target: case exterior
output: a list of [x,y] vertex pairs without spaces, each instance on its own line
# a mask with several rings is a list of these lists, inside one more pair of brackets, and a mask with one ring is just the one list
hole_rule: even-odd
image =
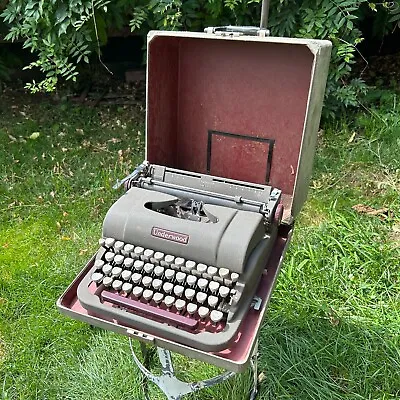
[[189,171],[204,173],[255,183],[267,183],[282,190],[285,209],[284,222],[289,223],[298,214],[306,200],[311,173],[331,51],[331,42],[318,40],[244,36],[220,36],[204,33],[153,31],[148,36],[146,143],[146,158],[149,162]]

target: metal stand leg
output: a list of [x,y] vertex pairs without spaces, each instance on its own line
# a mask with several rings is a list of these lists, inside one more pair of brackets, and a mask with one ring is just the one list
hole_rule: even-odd
[[[168,400],[181,400],[184,395],[196,392],[205,388],[211,387],[220,383],[237,374],[229,371],[209,379],[191,383],[184,382],[178,379],[175,375],[170,351],[157,347],[158,356],[162,369],[162,375],[158,376],[153,375],[149,370],[147,365],[148,359],[148,349],[146,345],[141,343],[141,350],[144,357],[144,365],[140,362],[133,349],[132,340],[129,338],[130,347],[133,359],[147,380],[152,382],[159,387],[161,391],[165,394]],[[254,400],[257,394],[257,344],[251,360],[251,367],[253,375],[253,387],[250,396],[250,400]],[[145,380],[144,385],[145,400],[148,400],[148,390],[147,383]]]

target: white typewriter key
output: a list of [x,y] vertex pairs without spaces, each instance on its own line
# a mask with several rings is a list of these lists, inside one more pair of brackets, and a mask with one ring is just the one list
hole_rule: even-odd
[[147,274],[151,274],[152,273],[154,269],[154,265],[150,263],[146,263],[144,266],[144,270]]
[[159,290],[162,286],[163,285],[163,281],[159,279],[155,279],[152,281],[152,285],[155,290]]
[[102,269],[102,270],[105,275],[109,275],[111,272],[113,267],[111,267],[113,266],[109,264],[105,264]]
[[203,278],[200,278],[199,280],[198,278],[197,285],[200,289],[201,290],[206,290],[207,286],[209,282],[209,281]]
[[213,323],[217,323],[221,321],[223,318],[223,313],[217,310],[212,310],[210,314],[210,318]]
[[132,272],[128,270],[124,270],[123,272],[122,270],[121,278],[126,281],[129,281],[132,275]]
[[192,300],[195,295],[195,290],[193,289],[187,288],[185,291],[185,296],[188,300]]
[[169,280],[172,280],[173,279],[175,275],[175,271],[171,269],[167,269],[166,271],[165,269],[165,278]]
[[213,266],[209,266],[207,270],[207,274],[211,276],[212,277],[216,275],[217,275],[218,271],[218,269],[217,268]]
[[162,299],[163,301],[164,295],[162,293],[158,292],[156,292],[153,296],[153,301],[157,304],[161,303]]
[[170,282],[165,282],[163,286],[163,290],[168,294],[171,293],[174,287],[174,285]]
[[110,248],[114,245],[115,241],[115,239],[113,238],[106,238],[105,241],[105,246],[109,248]]
[[175,295],[179,297],[181,297],[184,291],[184,287],[180,285],[176,285],[173,290]]
[[214,296],[210,295],[212,296],[209,296],[207,300],[208,304],[211,308],[215,308],[217,305],[219,300],[218,297]]
[[153,291],[149,289],[145,289],[143,292],[143,296],[145,300],[150,301],[152,299],[153,295]]
[[113,289],[118,291],[121,290],[123,283],[122,281],[118,280],[114,280],[112,284]]
[[124,284],[123,282],[122,288],[122,292],[123,292],[127,294],[129,294],[132,290],[133,285],[130,283],[125,282]]
[[220,277],[224,279],[228,278],[230,273],[230,271],[226,268],[220,268],[218,272]]
[[174,262],[173,265],[178,269],[182,268],[185,264],[185,260],[184,259],[180,257],[176,257]]
[[121,265],[122,264],[124,260],[124,256],[120,254],[116,254],[118,255],[115,255],[114,259],[114,263],[117,265]]
[[175,298],[171,296],[166,296],[164,300],[164,304],[169,308],[174,304],[175,300]]
[[134,250],[134,246],[131,244],[125,244],[122,254],[125,254],[126,256],[130,256],[131,254]]
[[209,312],[209,309],[206,307],[202,306],[198,308],[198,313],[200,317],[200,318],[204,318],[208,316]]
[[178,299],[177,301],[176,299],[175,306],[178,311],[182,311],[185,307],[186,306],[186,302],[184,300],[180,299]]
[[160,252],[155,252],[152,258],[152,262],[154,262],[159,265],[160,263],[164,258],[164,253]]
[[126,268],[131,268],[133,266],[134,262],[135,261],[131,258],[127,257],[127,259],[126,257],[123,263]]
[[103,283],[105,287],[110,287],[114,279],[113,277],[106,277],[103,279]]
[[134,263],[134,269],[137,271],[141,271],[143,269],[144,263],[144,262],[140,260],[136,260]]
[[187,277],[186,281],[189,286],[193,286],[195,285],[197,281],[197,277],[193,275],[187,275]]
[[98,242],[99,244],[99,246],[104,247],[105,245],[105,239],[104,238],[100,238]]
[[202,304],[206,301],[207,297],[207,294],[202,292],[198,292],[196,295],[196,299],[198,303]]
[[133,274],[131,279],[134,284],[136,284],[140,283],[141,279],[142,279],[142,275],[138,273],[135,273]]
[[105,258],[107,262],[109,262],[113,261],[115,254],[112,252],[109,252],[105,253]]
[[147,250],[144,250],[143,255],[143,260],[146,261],[150,261],[150,259],[154,254],[154,250],[149,249],[145,249]]
[[237,282],[237,281],[239,278],[239,274],[237,273],[232,273],[231,275],[231,279],[233,283]]
[[178,283],[182,283],[184,282],[186,278],[186,274],[182,272],[177,272],[176,275],[176,279]]
[[158,266],[157,265],[154,269],[154,273],[157,277],[161,277],[163,275],[164,271],[164,267]]
[[114,245],[114,249],[117,254],[117,252],[119,253],[124,247],[124,242],[120,241],[116,241]]
[[136,248],[135,246],[134,253],[133,251],[134,256],[136,259],[140,258],[143,254],[144,253],[144,249],[143,247],[137,246]]
[[169,266],[170,265],[174,262],[175,257],[171,255],[166,255],[163,262],[161,262],[161,265]]
[[224,279],[224,284],[229,287],[231,287],[233,284],[232,280],[228,279]]
[[105,264],[103,260],[97,259],[94,263],[94,265],[96,269],[97,270],[101,270],[104,265]]
[[190,271],[191,271],[196,267],[196,263],[194,261],[188,260],[187,262],[186,260],[185,267]]
[[92,281],[96,283],[100,283],[102,280],[104,276],[102,273],[96,272],[92,274],[91,279]]
[[196,268],[198,272],[202,274],[205,273],[206,273],[207,269],[207,265],[200,263],[198,263]]
[[139,286],[135,286],[132,291],[132,293],[136,298],[140,298],[143,292],[143,288]]
[[191,315],[193,315],[197,310],[197,305],[192,303],[189,303],[186,308],[188,313]]
[[152,278],[147,276],[144,276],[142,280],[142,282],[143,286],[147,287],[151,287],[150,286],[152,282]]
[[120,267],[114,267],[111,272],[111,275],[114,277],[118,277],[120,276],[122,272],[122,268]]
[[227,297],[229,295],[230,289],[228,287],[224,286],[220,286],[219,291],[219,295],[223,298]]
[[209,284],[209,289],[212,293],[216,293],[218,291],[220,284],[218,282],[212,281]]

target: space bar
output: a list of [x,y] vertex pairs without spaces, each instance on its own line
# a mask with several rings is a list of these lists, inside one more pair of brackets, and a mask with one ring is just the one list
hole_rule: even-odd
[[194,319],[189,318],[158,308],[152,306],[133,299],[124,297],[112,292],[102,291],[101,294],[102,301],[106,301],[125,308],[145,314],[152,318],[174,325],[178,325],[185,328],[194,330],[198,326],[198,321]]

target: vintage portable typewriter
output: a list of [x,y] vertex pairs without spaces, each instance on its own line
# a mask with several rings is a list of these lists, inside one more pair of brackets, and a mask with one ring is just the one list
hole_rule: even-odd
[[329,62],[331,43],[326,41],[267,37],[258,33],[254,36],[215,28],[203,33],[175,32],[151,32],[148,37],[147,56],[146,159],[124,182],[126,191],[111,207],[104,219],[99,248],[58,301],[59,310],[71,317],[235,371],[241,371],[248,365],[293,229],[295,220],[307,196]]
[[126,182],[127,192],[109,210],[103,223],[103,237],[93,266],[78,287],[78,299],[85,308],[93,312],[114,317],[127,324],[144,328],[149,332],[189,345],[195,342],[198,348],[207,351],[214,351],[226,348],[236,338],[240,325],[250,306],[276,237],[277,229],[282,217],[283,209],[280,203],[281,191],[266,185],[253,184],[154,165],[144,162]]

